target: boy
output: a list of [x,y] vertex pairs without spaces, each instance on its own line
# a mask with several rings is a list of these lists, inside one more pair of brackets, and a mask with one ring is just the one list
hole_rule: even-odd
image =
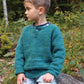
[[48,22],[47,23],[46,17],[46,13],[47,13],[50,6],[50,0],[24,0],[24,5],[26,10],[25,14],[28,19],[28,21],[34,21],[34,23],[28,26],[24,27],[23,31],[22,32],[21,36],[19,40],[16,48],[15,61],[15,73],[17,76],[17,84],[37,84],[35,83],[42,84],[56,84],[56,83],[55,79],[57,76],[61,71],[65,57],[65,52],[63,40],[59,29],[57,26]]

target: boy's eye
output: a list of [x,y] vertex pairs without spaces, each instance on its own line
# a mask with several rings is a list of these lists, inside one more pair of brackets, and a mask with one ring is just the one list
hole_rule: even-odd
[[26,9],[29,11],[30,9],[31,8]]
[[27,8],[25,9],[29,11],[31,9],[32,8]]

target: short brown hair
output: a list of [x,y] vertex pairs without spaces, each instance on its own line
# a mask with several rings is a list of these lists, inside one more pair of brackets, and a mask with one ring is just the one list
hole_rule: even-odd
[[52,0],[24,0],[24,4],[25,2],[29,2],[32,3],[35,7],[36,8],[40,8],[38,7],[43,6],[45,9],[45,13],[47,13],[49,9],[51,1]]

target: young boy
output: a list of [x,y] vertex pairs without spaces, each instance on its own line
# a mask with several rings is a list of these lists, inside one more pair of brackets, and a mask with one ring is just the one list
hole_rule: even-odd
[[50,0],[24,0],[24,5],[26,10],[25,14],[28,19],[28,21],[34,21],[34,23],[28,26],[24,27],[24,28],[22,32],[21,36],[19,40],[16,48],[15,61],[15,73],[17,76],[17,84],[37,84],[35,83],[42,84],[56,84],[56,82],[55,80],[58,75],[59,74],[60,74],[63,64],[65,57],[65,52],[63,40],[59,29],[57,26],[46,21],[46,15],[50,6]]

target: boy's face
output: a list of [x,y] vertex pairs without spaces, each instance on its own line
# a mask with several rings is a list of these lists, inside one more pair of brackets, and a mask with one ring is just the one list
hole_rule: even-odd
[[26,9],[25,14],[28,19],[28,21],[37,21],[39,18],[39,9],[36,9],[34,5],[33,4],[29,2],[25,2],[24,4],[25,8]]

